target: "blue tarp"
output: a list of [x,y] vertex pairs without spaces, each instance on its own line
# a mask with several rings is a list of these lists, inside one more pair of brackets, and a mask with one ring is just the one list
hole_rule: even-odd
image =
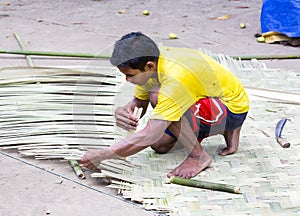
[[263,0],[263,4],[262,7],[260,21],[261,19],[261,27],[262,33],[270,32],[275,31],[273,32],[278,32],[286,35],[289,37],[300,37],[300,0]]

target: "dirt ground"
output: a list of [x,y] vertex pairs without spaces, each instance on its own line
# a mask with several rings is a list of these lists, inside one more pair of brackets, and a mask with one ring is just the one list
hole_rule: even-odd
[[[123,35],[132,31],[140,31],[152,37],[158,44],[207,49],[214,53],[220,53],[228,55],[271,55],[300,54],[300,47],[282,46],[284,45],[258,43],[254,35],[260,32],[260,21],[261,1],[257,0],[220,0],[202,1],[190,0],[174,2],[170,0],[160,1],[129,1],[121,0],[117,1],[101,0],[46,1],[40,0],[9,0],[0,2],[0,50],[16,50],[20,49],[13,35],[15,31],[24,42],[28,50],[53,51],[107,54],[111,53],[114,42]],[[104,184],[95,179],[89,177],[85,180],[78,180],[67,162],[61,161],[39,161],[28,158],[23,158],[14,152],[0,151],[0,215],[55,215],[73,216],[80,215],[109,215],[113,216],[122,215],[152,215],[156,212],[148,212],[142,209],[139,205],[128,202],[115,195],[115,191],[106,188]],[[38,66],[109,65],[107,60],[90,60],[58,58],[33,57],[34,64]],[[264,61],[269,68],[278,68],[295,71],[300,74],[299,60],[270,60]],[[0,67],[26,66],[26,60],[21,56],[0,54]],[[172,40],[168,39],[168,34],[172,32],[177,35],[178,39]],[[230,14],[231,18],[224,20],[212,19]],[[146,8],[151,14],[146,17],[141,13]],[[247,25],[245,29],[240,28],[241,21]]]

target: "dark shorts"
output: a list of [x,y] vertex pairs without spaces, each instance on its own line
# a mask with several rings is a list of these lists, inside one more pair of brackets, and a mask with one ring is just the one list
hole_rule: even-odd
[[[200,100],[196,103],[190,108],[186,111],[185,115],[189,121],[192,128],[195,134],[198,138],[199,141],[211,135],[222,134],[226,131],[230,131],[240,127],[243,123],[247,116],[247,112],[240,114],[235,114],[230,111],[219,99],[215,98],[205,98]],[[164,132],[176,139],[175,135],[168,129]]]

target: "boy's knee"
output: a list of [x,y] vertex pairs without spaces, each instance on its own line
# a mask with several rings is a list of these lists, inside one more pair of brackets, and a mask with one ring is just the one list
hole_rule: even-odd
[[172,137],[165,135],[160,141],[152,145],[151,146],[152,149],[157,153],[161,154],[165,154],[169,152],[174,146],[176,141]]
[[169,148],[162,146],[154,146],[156,147],[152,146],[151,147],[156,153],[161,154],[165,154],[169,152],[170,148]]

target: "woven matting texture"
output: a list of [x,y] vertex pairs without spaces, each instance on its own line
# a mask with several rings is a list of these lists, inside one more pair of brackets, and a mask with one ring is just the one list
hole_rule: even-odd
[[[167,174],[187,157],[185,150],[176,150],[164,155],[159,155],[148,149],[127,159],[132,163],[125,169],[121,169],[113,172],[105,171],[101,174],[96,174],[92,176],[110,176],[113,180],[110,186],[119,189],[119,193],[126,198],[142,203],[145,209],[155,210],[168,215],[181,215],[185,216],[194,215],[290,215],[300,215],[300,171],[299,167],[300,163],[300,140],[298,136],[300,129],[299,119],[300,115],[299,104],[300,82],[299,75],[293,72],[276,69],[268,69],[265,65],[255,61],[245,63],[227,58],[223,56],[214,57],[228,67],[238,76],[246,87],[250,89],[258,89],[262,92],[250,94],[251,108],[242,130],[239,149],[235,154],[227,156],[219,156],[216,152],[226,144],[223,137],[218,135],[205,139],[202,144],[212,157],[213,161],[209,167],[194,179],[236,185],[240,187],[242,194],[235,194],[180,186],[168,183]],[[282,134],[290,141],[292,147],[285,149],[280,147],[275,138],[275,127],[278,121],[284,117],[288,119]],[[280,93],[293,95],[290,99],[277,97]]]

